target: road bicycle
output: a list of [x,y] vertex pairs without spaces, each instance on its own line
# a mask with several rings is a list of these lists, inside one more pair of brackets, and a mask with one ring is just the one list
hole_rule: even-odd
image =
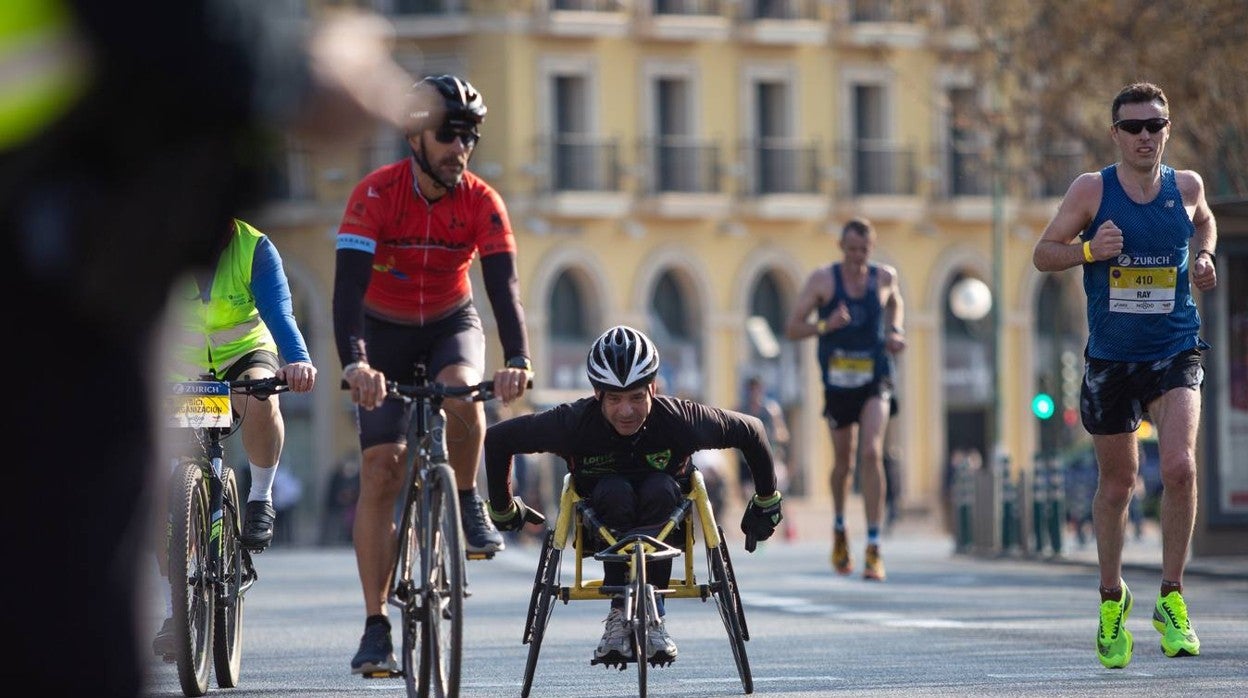
[[455,698],[459,693],[461,670],[463,627],[463,601],[468,595],[464,560],[492,558],[494,553],[475,553],[466,557],[455,475],[448,461],[445,436],[445,416],[441,408],[446,398],[483,402],[494,398],[493,380],[469,386],[448,386],[429,379],[425,364],[416,364],[414,384],[407,385],[386,381],[387,398],[401,400],[413,407],[410,445],[414,443],[397,533],[398,545],[388,602],[400,610],[401,657],[399,671],[363,674],[366,679],[404,676],[408,697]]
[[243,602],[245,595],[258,578],[249,550],[241,544],[241,502],[234,470],[224,464],[224,442],[243,421],[235,418],[229,397],[236,393],[264,399],[289,389],[279,377],[223,381],[207,375],[200,380],[173,383],[167,402],[168,426],[181,432],[185,439],[174,464],[170,480],[166,558],[175,633],[175,651],[163,656],[166,662],[176,662],[181,689],[186,696],[203,696],[208,690],[210,667],[220,688],[236,688],[241,670]]
[[[744,693],[753,693],[753,681],[745,646],[750,637],[739,592],[722,529],[715,519],[702,474],[696,470],[691,473],[689,489],[655,537],[636,533],[620,535],[608,528],[576,490],[571,474],[565,476],[558,517],[553,529],[548,529],[541,549],[522,640],[529,647],[521,693],[522,698],[528,698],[535,676],[537,659],[555,601],[598,600],[619,596],[624,602],[624,617],[631,636],[632,658],[617,667],[624,671],[628,662],[636,663],[640,698],[647,696],[647,665],[658,663],[638,659],[648,657],[647,629],[659,621],[658,598],[697,598],[705,602],[713,598],[727,635]],[[624,585],[604,585],[602,579],[586,579],[582,571],[586,547],[595,543],[594,537],[608,545],[591,556],[598,560],[628,562],[628,579]],[[646,562],[675,558],[683,554],[683,578],[674,575],[666,589],[658,589],[647,579]],[[695,547],[694,523],[696,519],[706,555],[706,582],[698,583],[694,567]],[[561,559],[570,539],[574,547],[574,576],[569,585],[561,584]],[[683,546],[677,547],[665,541],[679,528],[683,529]],[[757,546],[753,536],[747,536],[746,549],[752,551]]]

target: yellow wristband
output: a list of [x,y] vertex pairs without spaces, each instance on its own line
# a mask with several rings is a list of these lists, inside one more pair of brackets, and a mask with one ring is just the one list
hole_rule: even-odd
[[1086,263],[1092,263],[1096,261],[1092,254],[1090,247],[1090,241],[1085,241],[1082,246],[1083,257],[1084,257]]
[[817,334],[822,334],[826,333],[827,329],[827,324],[826,320],[817,320],[816,327]]

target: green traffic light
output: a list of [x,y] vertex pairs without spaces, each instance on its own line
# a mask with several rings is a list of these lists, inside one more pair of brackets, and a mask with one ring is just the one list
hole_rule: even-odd
[[1046,393],[1039,393],[1033,398],[1032,405],[1032,410],[1034,415],[1042,420],[1046,420],[1052,417],[1055,411],[1055,405],[1051,396]]

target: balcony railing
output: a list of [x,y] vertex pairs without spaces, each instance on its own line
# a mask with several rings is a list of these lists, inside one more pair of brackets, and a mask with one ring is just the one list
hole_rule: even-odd
[[849,17],[851,22],[859,23],[866,22],[878,22],[901,23],[920,21],[923,15],[922,3],[918,3],[911,0],[849,0]]
[[545,155],[544,160],[550,164],[549,188],[554,191],[616,192],[620,190],[619,145],[616,139],[594,135],[564,133],[555,136],[544,145]]
[[381,0],[389,4],[395,15],[437,15],[460,14],[465,12],[464,5],[466,0]]
[[940,176],[935,190],[939,197],[989,196],[992,192],[992,153],[987,145],[976,142],[961,141],[950,143],[937,151],[934,161],[940,164]]
[[813,20],[817,18],[816,2],[812,0],[747,0],[745,10],[745,17],[750,20]]
[[745,143],[741,149],[745,157],[748,176],[747,192],[752,195],[789,194],[817,194],[820,190],[820,166],[818,148],[812,141],[777,137],[769,137]]
[[841,147],[842,161],[849,164],[848,173],[851,179],[850,190],[854,196],[869,195],[914,195],[916,191],[916,182],[913,151],[897,143],[881,139],[862,139]]
[[617,12],[624,12],[627,8],[624,0],[553,0],[550,6],[552,10],[561,11]]
[[1080,147],[1074,144],[1065,147],[1049,149],[1042,154],[1040,165],[1037,172],[1038,177],[1037,192],[1042,197],[1051,198],[1064,196],[1071,182],[1084,171],[1088,154]]
[[719,193],[722,188],[720,184],[721,156],[719,145],[712,140],[683,136],[664,136],[657,139],[643,142],[641,149],[642,161],[646,163],[649,175],[643,188],[649,193]]
[[726,0],[653,0],[652,15],[701,16],[719,16],[722,12]]
[[290,148],[282,157],[272,159],[266,168],[264,176],[264,184],[267,198],[276,201],[307,201],[315,198],[313,183],[314,174],[312,170],[310,154],[307,150],[300,148]]

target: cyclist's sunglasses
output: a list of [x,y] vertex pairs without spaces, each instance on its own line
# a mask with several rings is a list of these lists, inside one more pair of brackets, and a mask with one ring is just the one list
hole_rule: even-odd
[[1169,119],[1165,118],[1151,118],[1149,119],[1124,119],[1114,122],[1114,126],[1132,135],[1139,134],[1143,129],[1147,129],[1150,134],[1157,133],[1169,124]]
[[475,146],[480,138],[480,134],[474,130],[463,130],[444,125],[436,130],[434,134],[437,141],[443,144],[452,144],[457,137],[465,148],[471,148]]

